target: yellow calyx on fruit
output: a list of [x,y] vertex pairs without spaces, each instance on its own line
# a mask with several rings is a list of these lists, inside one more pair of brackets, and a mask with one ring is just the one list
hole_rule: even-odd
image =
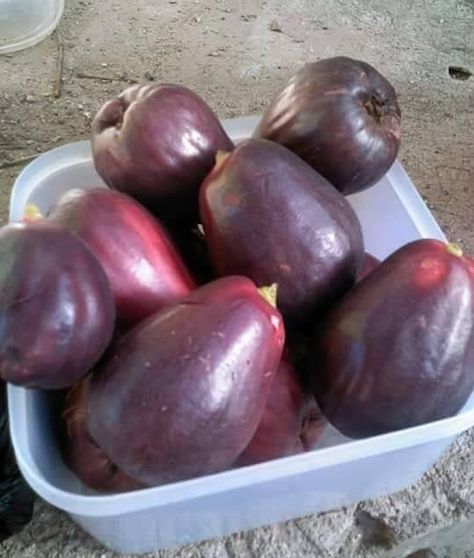
[[34,221],[39,220],[43,218],[43,216],[39,208],[34,204],[27,204],[24,211],[23,216],[23,220],[30,221]]
[[263,286],[258,289],[259,294],[272,306],[275,308],[277,307],[277,295],[278,287],[277,282],[273,284],[268,286]]
[[463,252],[461,248],[458,244],[454,243],[449,243],[447,246],[447,250],[450,254],[458,257],[462,257],[463,256]]

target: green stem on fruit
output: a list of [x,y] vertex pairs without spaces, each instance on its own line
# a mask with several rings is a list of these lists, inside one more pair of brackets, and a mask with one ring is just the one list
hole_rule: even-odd
[[463,256],[463,252],[461,248],[458,244],[454,243],[450,243],[448,244],[447,245],[447,250],[450,254],[458,257],[462,257]]
[[273,284],[268,286],[263,286],[258,289],[259,294],[272,306],[275,308],[277,307],[277,295],[278,287],[277,282]]
[[35,221],[39,220],[43,218],[43,216],[39,208],[34,204],[27,204],[25,208],[23,216],[23,220],[28,221]]

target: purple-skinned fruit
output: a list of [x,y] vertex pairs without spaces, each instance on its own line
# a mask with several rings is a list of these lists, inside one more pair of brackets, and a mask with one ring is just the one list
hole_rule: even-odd
[[422,239],[403,246],[385,260],[353,289],[328,315],[322,334],[314,339],[309,373],[317,401],[328,420],[345,435],[355,438],[381,434],[445,418],[457,413],[468,399],[474,387],[474,284],[469,261],[457,246],[430,239]]
[[166,306],[177,302],[191,291],[196,285],[164,227],[142,206],[128,195],[104,188],[74,189],[64,194],[55,204],[48,215],[49,220],[56,222],[82,239],[95,255],[106,273],[115,299],[119,324],[123,328],[129,327]]
[[89,371],[102,355],[111,339],[115,320],[115,310],[113,298],[106,275],[95,257],[83,242],[57,225],[47,222],[39,221],[10,224],[0,229],[0,377],[4,380],[21,386],[48,389],[60,389],[70,387]]
[[362,265],[356,278],[356,282],[358,282],[365,278],[368,274],[374,270],[382,262],[378,258],[367,252],[365,252]]
[[63,452],[66,463],[77,476],[88,486],[96,490],[104,492],[124,492],[139,489],[147,486],[128,476],[109,459],[100,447],[95,444],[87,431],[86,422],[87,396],[90,377],[86,377],[73,387],[67,394],[64,411],[64,417],[66,425],[66,438],[63,444]]
[[326,425],[326,421],[319,410],[312,394],[306,393],[299,377],[288,355],[284,354],[272,383],[263,416],[255,433],[250,442],[236,462],[235,466],[244,466],[299,453],[312,449],[324,431]]
[[193,220],[197,214],[198,192],[200,184],[212,167],[217,150],[232,150],[233,144],[209,106],[195,93],[186,87],[170,84],[144,84],[129,87],[117,97],[106,102],[97,113],[92,124],[92,148],[95,167],[102,178],[111,188],[124,192],[136,198],[158,215],[181,215]]
[[253,136],[269,139],[280,143],[295,152],[344,194],[351,194],[365,189],[373,185],[381,179],[396,159],[400,143],[401,113],[394,88],[378,71],[365,62],[345,57],[334,57],[307,64],[296,73],[278,95],[272,100]]
[[290,325],[307,322],[320,312],[324,311],[353,286],[364,255],[361,227],[355,212],[341,193],[292,152],[272,141],[251,139],[240,143],[232,153],[220,155],[213,170],[203,183],[200,193],[200,212],[210,256],[217,275],[243,274],[251,278],[257,285],[278,283],[278,307]]
[[175,306],[164,309],[135,327],[122,338],[111,352],[102,367],[90,378],[87,411],[87,428],[94,442],[101,447],[109,458],[128,475],[146,484],[155,485],[186,479],[223,470],[231,466],[250,441],[262,417],[270,386],[281,357],[284,341],[283,319],[274,306],[267,302],[250,280],[243,277],[225,277],[197,289]]

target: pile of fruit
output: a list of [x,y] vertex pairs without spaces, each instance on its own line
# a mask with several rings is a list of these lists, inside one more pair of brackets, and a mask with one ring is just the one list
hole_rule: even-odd
[[87,485],[104,492],[129,490],[182,480],[313,449],[328,422],[348,437],[358,438],[392,431],[453,415],[464,405],[474,386],[474,264],[458,247],[427,238],[407,244],[381,263],[365,252],[360,222],[345,196],[376,185],[393,163],[399,149],[401,116],[393,86],[365,62],[339,57],[312,63],[299,70],[269,105],[252,137],[234,145],[207,104],[183,85],[134,85],[101,107],[92,124],[92,149],[95,168],[109,188],[72,189],[59,198],[46,216],[29,207],[22,222],[9,224],[0,231],[0,378],[30,388],[67,391],[63,415],[67,433],[61,444],[66,462]]

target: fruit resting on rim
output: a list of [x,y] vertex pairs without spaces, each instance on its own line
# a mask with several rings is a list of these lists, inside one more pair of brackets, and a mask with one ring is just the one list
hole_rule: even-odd
[[385,77],[367,63],[345,57],[336,57],[322,60],[305,66],[297,72],[279,94],[272,100],[255,132],[254,137],[266,138],[280,143],[300,156],[344,194],[351,194],[365,189],[373,185],[381,179],[396,159],[400,143],[401,113],[394,88]]

